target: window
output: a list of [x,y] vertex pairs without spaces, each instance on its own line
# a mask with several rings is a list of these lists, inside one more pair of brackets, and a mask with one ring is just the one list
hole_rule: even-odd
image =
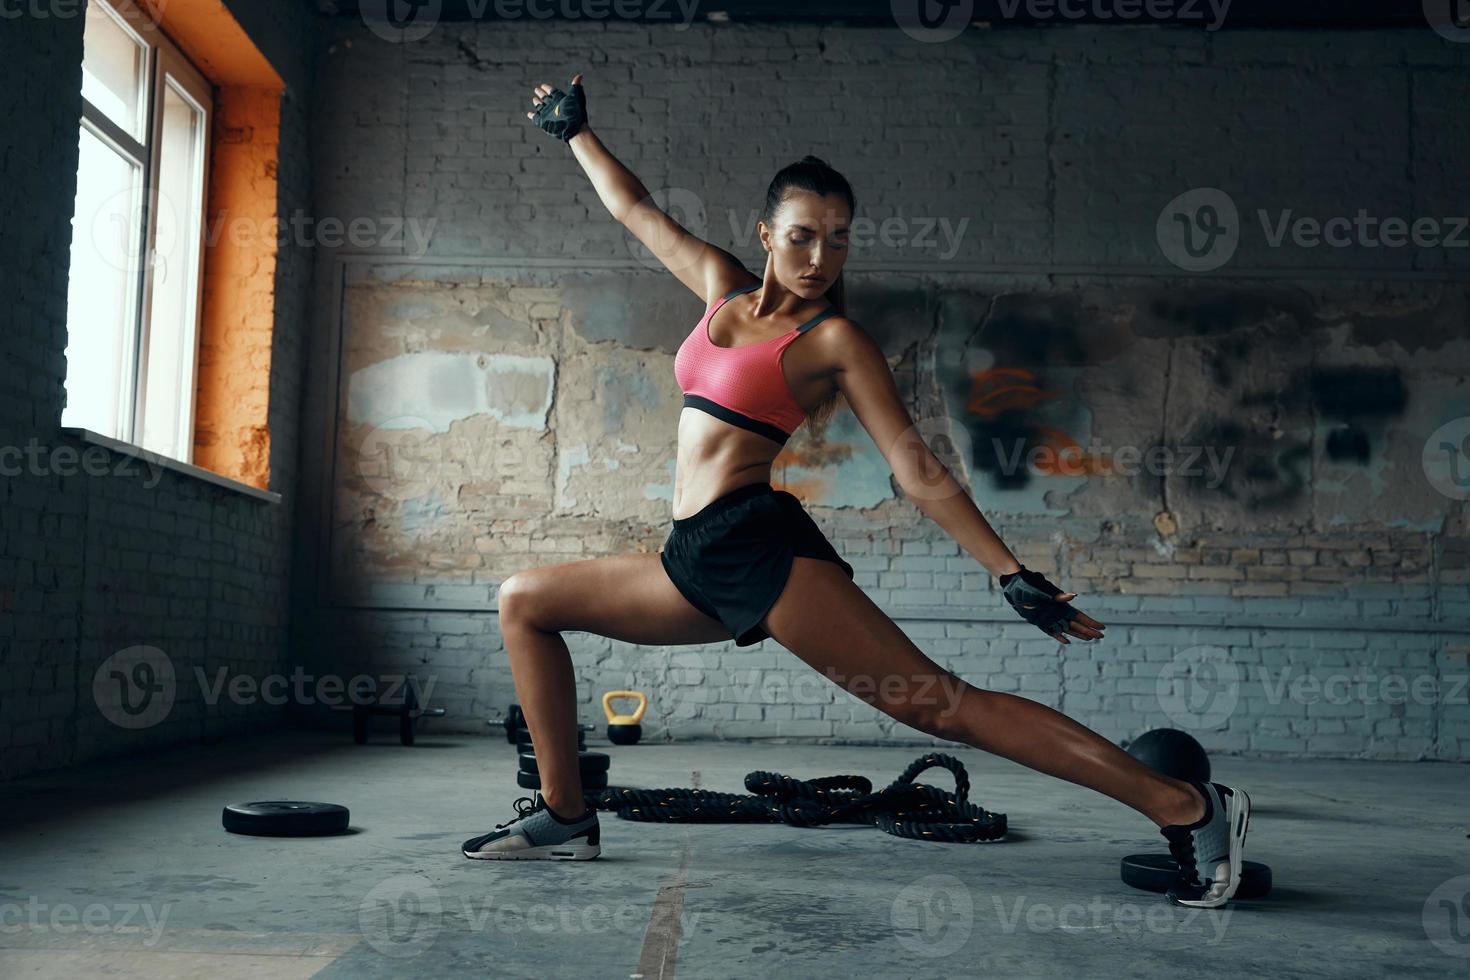
[[91,0],[86,7],[78,180],[73,219],[67,316],[67,402],[61,424],[88,429],[184,462],[192,462],[208,137],[214,113],[210,85],[130,0]]

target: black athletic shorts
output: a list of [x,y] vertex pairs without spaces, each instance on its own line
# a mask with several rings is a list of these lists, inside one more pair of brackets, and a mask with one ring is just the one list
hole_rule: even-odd
[[759,624],[783,591],[796,555],[838,562],[851,580],[853,567],[842,559],[792,493],[774,490],[768,481],[737,487],[686,518],[676,519],[661,551],[662,564],[676,587],[694,607],[725,624],[737,646],[752,645],[770,636]]

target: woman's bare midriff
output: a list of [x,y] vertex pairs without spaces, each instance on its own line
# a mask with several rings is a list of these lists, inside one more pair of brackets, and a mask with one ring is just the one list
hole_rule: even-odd
[[697,409],[685,407],[681,410],[678,429],[678,445],[672,514],[675,519],[681,519],[697,512],[710,502],[742,485],[770,480],[772,463],[782,449],[775,442],[760,435],[729,424]]
[[[673,495],[672,518],[679,519],[692,515],[717,498],[743,485],[770,481],[772,464],[784,447],[761,435],[728,423],[698,409],[683,407],[678,422],[676,469]],[[790,388],[798,403],[808,411],[836,388],[830,379],[798,374],[802,379]],[[797,358],[787,353],[788,377],[801,365]]]

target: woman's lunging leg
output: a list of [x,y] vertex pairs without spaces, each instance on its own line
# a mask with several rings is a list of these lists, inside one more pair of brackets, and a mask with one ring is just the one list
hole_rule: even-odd
[[784,592],[762,622],[774,639],[839,685],[911,727],[939,737],[969,744],[1037,770],[1095,790],[1139,811],[1159,826],[1190,822],[1203,812],[1203,803],[1191,785],[1156,772],[1098,734],[1046,705],[1018,696],[973,687],[927,657],[834,563],[798,556]]
[[577,751],[576,685],[570,651],[560,633],[539,630],[515,611],[515,599],[509,604],[512,611],[507,616],[507,605],[502,594],[501,607],[501,626],[518,700],[533,742],[541,784],[540,792],[553,812],[564,817],[575,817],[584,811]]
[[543,798],[555,814],[573,818],[584,811],[577,746],[577,703],[575,673],[563,631],[589,632],[634,644],[654,646],[717,642],[731,638],[721,623],[694,608],[670,581],[657,553],[644,553],[571,562],[515,573],[502,584],[499,594],[500,625],[517,694],[534,745]]
[[1141,812],[1160,826],[1191,822],[1203,813],[1203,803],[1189,784],[1156,772],[1095,732],[1046,705],[1022,697],[970,687],[956,678],[959,689],[951,737],[1059,778],[1094,789]]

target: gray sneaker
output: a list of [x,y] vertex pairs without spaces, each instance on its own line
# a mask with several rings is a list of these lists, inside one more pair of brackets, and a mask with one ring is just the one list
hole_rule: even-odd
[[462,849],[464,856],[473,859],[508,860],[534,859],[551,860],[591,860],[600,854],[600,828],[596,810],[589,807],[581,816],[568,821],[556,816],[547,806],[543,797],[538,792],[533,799],[521,796],[514,804],[519,816],[511,821],[497,825],[497,830],[465,841]]
[[1244,843],[1248,829],[1250,801],[1246,792],[1220,784],[1190,781],[1204,798],[1205,812],[1198,822],[1187,825],[1169,825],[1159,830],[1169,842],[1169,850],[1179,867],[1179,876],[1165,894],[1173,904],[1189,907],[1212,908],[1221,906],[1234,896],[1241,879]]

